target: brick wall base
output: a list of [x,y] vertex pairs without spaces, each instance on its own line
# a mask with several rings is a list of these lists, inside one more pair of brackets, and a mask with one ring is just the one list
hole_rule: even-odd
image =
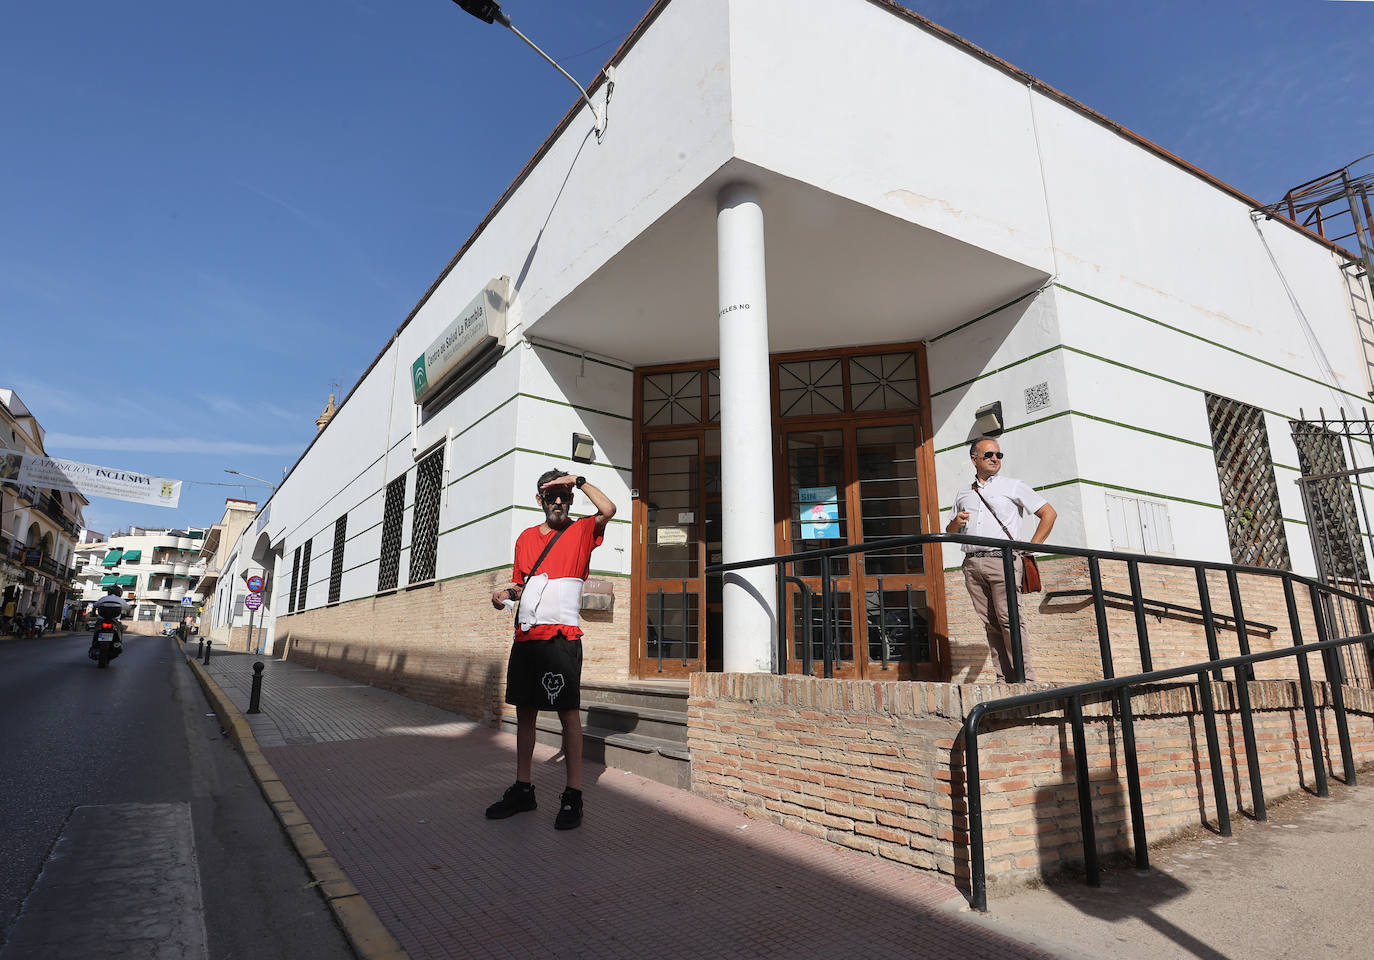
[[[483,722],[498,723],[503,707],[505,673],[513,632],[512,614],[491,608],[490,595],[498,585],[509,582],[510,572],[504,569],[277,617],[273,655],[391,690]],[[583,680],[625,680],[628,676],[629,580],[608,577],[616,593],[612,611],[583,611]]]
[[[976,702],[1045,687],[819,680],[794,676],[699,674],[692,676],[688,727],[693,790],[721,799],[746,813],[840,845],[963,880],[969,876],[961,721]],[[1060,709],[1049,708],[1025,720],[990,719],[979,742],[988,877],[1025,878],[1083,861],[1071,729]],[[1197,686],[1177,684],[1132,699],[1148,841],[1164,839],[1217,816]],[[1314,783],[1299,687],[1288,681],[1257,681],[1249,684],[1267,802]],[[1119,726],[1107,704],[1085,704],[1087,751],[1099,850],[1105,854],[1130,849],[1131,831]],[[1232,684],[1213,683],[1229,809],[1251,809],[1248,768]],[[1343,687],[1356,762],[1374,760],[1374,690]],[[1341,769],[1333,716],[1323,686],[1318,693],[1326,763]]]

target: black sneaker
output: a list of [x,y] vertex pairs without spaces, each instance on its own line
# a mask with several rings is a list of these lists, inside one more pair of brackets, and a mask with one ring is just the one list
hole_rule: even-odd
[[505,791],[501,799],[488,807],[485,813],[486,819],[502,819],[507,818],[517,813],[531,811],[537,808],[534,786],[516,782]]
[[569,788],[562,793],[560,800],[560,808],[555,820],[555,828],[559,830],[567,830],[576,828],[580,825],[583,813],[582,791]]

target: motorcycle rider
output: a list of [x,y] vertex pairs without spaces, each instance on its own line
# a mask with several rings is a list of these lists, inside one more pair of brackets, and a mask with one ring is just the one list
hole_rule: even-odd
[[[122,597],[122,588],[117,585],[110,585],[108,594],[95,602],[94,609],[97,620],[107,619],[115,624],[116,642],[122,645],[122,637],[123,629],[120,618],[127,616],[130,610],[129,605]],[[93,636],[90,652],[93,657],[97,652],[95,636],[99,634],[99,623],[97,623],[96,632]]]

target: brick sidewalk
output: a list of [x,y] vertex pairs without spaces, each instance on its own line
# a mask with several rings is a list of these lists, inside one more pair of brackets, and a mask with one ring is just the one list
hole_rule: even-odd
[[715,801],[591,763],[586,764],[586,820],[578,831],[554,832],[552,822],[563,783],[562,761],[550,747],[536,747],[534,777],[541,808],[505,821],[485,821],[482,810],[514,779],[514,738],[398,695],[268,657],[215,652],[208,670],[240,710],[246,710],[255,659],[265,664],[261,714],[248,717],[256,739],[292,795],[351,879],[412,958],[736,957],[999,958],[1050,956],[967,922],[955,912],[963,899],[952,886],[919,872],[748,818]]

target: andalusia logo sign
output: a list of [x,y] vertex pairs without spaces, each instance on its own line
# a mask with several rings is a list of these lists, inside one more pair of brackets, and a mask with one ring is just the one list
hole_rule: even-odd
[[412,376],[414,397],[417,402],[429,387],[428,383],[425,354],[421,354],[414,362],[412,366]]

